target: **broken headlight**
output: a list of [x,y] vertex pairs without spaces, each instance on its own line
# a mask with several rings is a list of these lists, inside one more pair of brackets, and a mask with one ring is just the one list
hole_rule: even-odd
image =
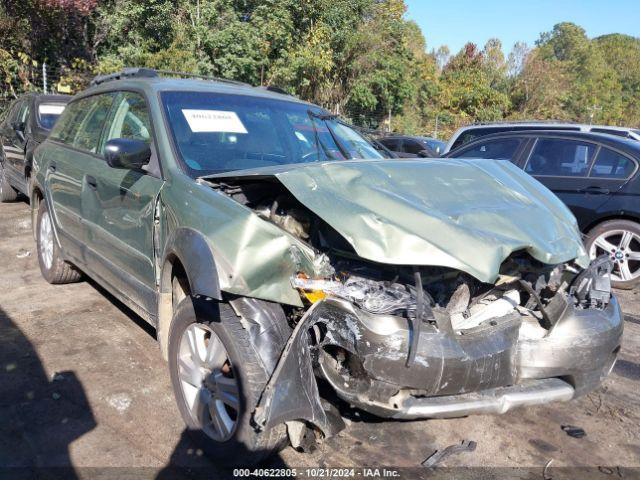
[[368,312],[376,314],[400,315],[416,310],[416,298],[410,287],[396,283],[376,281],[355,276],[350,276],[343,282],[335,280],[311,279],[302,276],[292,277],[292,285],[303,293],[306,298],[313,303],[327,296],[334,296],[348,301]]

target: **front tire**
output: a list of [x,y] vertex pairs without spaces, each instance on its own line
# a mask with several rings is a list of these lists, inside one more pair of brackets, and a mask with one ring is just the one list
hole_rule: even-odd
[[283,446],[287,434],[283,424],[268,431],[259,431],[252,425],[252,414],[269,377],[251,344],[247,330],[242,325],[239,318],[227,303],[200,300],[187,296],[175,310],[169,337],[169,365],[171,380],[179,410],[187,426],[188,433],[206,454],[216,462],[227,467],[255,465]]
[[53,230],[53,223],[45,201],[43,199],[39,204],[37,220],[36,238],[37,242],[38,259],[41,272],[46,281],[52,284],[62,284],[76,282],[81,279],[81,274],[70,264],[63,260],[60,249],[56,241]]
[[9,184],[4,167],[4,163],[0,162],[0,202],[4,203],[11,202],[15,201],[18,196],[18,192]]
[[586,249],[592,259],[604,254],[608,254],[615,265],[611,275],[612,285],[619,289],[632,289],[640,283],[640,224],[627,220],[609,220],[598,225],[587,234]]

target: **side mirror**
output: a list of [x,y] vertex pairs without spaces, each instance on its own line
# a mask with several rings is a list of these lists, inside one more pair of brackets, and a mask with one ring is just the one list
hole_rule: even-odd
[[20,139],[22,141],[26,140],[25,139],[25,122],[13,122],[11,125],[16,134]]
[[122,168],[135,170],[139,170],[149,162],[151,154],[151,150],[149,144],[140,140],[117,138],[107,141],[105,148],[105,159],[109,166],[113,168]]

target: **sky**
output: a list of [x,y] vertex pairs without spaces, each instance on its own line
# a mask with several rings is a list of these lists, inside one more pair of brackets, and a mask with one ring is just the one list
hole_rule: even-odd
[[435,49],[442,45],[448,45],[451,52],[455,54],[469,41],[474,42],[482,48],[488,39],[495,37],[502,41],[505,53],[509,52],[516,41],[523,41],[532,46],[542,32],[550,31],[555,24],[565,21],[576,23],[585,29],[589,37],[595,37],[609,33],[623,33],[640,37],[640,0],[458,0],[404,0],[408,6],[407,18],[415,21],[421,28],[426,39],[428,50]]

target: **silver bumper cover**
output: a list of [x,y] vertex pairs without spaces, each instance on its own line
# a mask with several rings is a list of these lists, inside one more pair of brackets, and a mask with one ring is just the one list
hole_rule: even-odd
[[465,416],[473,414],[501,414],[520,406],[528,406],[554,402],[571,400],[574,396],[575,390],[571,385],[563,380],[555,378],[528,381],[518,385],[497,388],[480,392],[440,397],[427,397],[423,398],[409,397],[399,405],[398,410],[389,410],[389,418],[402,419],[439,418],[451,418]]

